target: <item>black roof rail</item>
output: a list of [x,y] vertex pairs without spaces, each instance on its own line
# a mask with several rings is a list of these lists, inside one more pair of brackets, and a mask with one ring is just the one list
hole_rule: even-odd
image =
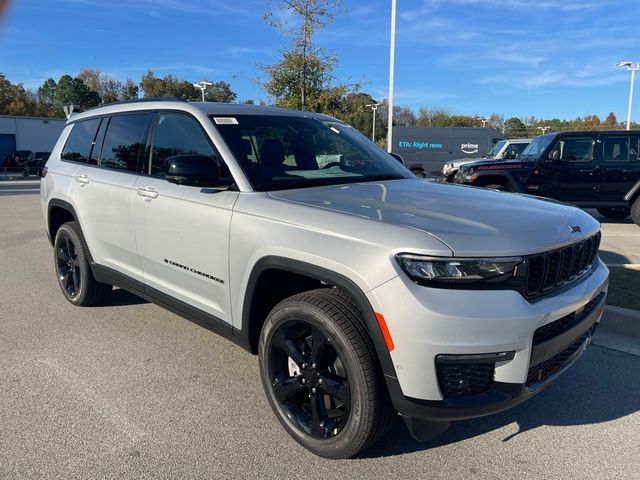
[[[134,99],[108,103],[103,103],[94,107],[89,108],[84,110],[84,112],[103,107],[117,105],[147,102],[160,101],[190,102],[189,101],[178,97],[167,96],[165,97],[153,97]],[[73,112],[76,113],[82,113],[80,112]]]

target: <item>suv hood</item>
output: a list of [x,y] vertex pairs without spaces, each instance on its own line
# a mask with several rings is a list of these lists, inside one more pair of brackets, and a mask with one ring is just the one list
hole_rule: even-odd
[[[268,196],[280,200],[354,216],[414,230],[419,230],[434,236],[451,248],[455,256],[501,256],[522,255],[548,250],[577,241],[598,231],[599,223],[589,215],[574,207],[526,195],[514,194],[434,181],[405,179],[389,181],[318,187],[272,192]],[[571,233],[569,227],[579,227],[581,233]],[[309,215],[309,224],[313,224],[313,216]]]
[[536,162],[529,160],[522,160],[518,159],[506,161],[500,161],[483,159],[472,163],[461,165],[460,169],[466,171],[472,168],[475,170],[519,170],[535,168]]

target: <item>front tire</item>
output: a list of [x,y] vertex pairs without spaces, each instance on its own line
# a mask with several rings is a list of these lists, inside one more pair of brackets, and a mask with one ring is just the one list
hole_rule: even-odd
[[104,301],[109,295],[112,290],[112,286],[98,282],[94,277],[91,271],[87,252],[83,242],[80,228],[76,222],[69,222],[62,225],[57,231],[54,242],[54,263],[59,284],[65,298],[71,303],[77,306],[89,306]]
[[270,404],[280,423],[297,442],[317,455],[328,458],[349,458],[355,456],[383,436],[391,424],[394,415],[383,380],[376,366],[370,345],[360,327],[361,314],[351,299],[339,289],[319,289],[289,297],[274,307],[263,326],[259,344],[259,365],[264,388]]
[[602,208],[596,209],[600,214],[606,218],[612,220],[622,220],[626,218],[630,215],[630,209],[626,207],[622,207],[620,208]]

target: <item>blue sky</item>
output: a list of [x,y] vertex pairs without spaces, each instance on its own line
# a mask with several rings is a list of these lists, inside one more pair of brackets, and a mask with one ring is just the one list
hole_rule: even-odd
[[[613,110],[620,121],[626,117],[629,73],[614,66],[619,60],[640,60],[640,0],[398,0],[396,67],[396,105],[444,107],[453,113],[487,115],[494,111],[508,116],[526,116],[572,118],[594,113],[603,118]],[[265,25],[262,17],[268,2],[258,0],[13,0],[0,26],[0,69],[10,80],[35,89],[50,75],[56,79],[63,73],[77,73],[81,67],[97,68],[118,79],[132,78],[137,81],[148,68],[161,76],[169,73],[195,82],[203,78],[228,81],[240,99],[270,100],[255,81],[262,75],[257,65],[274,63],[286,40],[279,32]],[[316,38],[321,47],[334,50],[340,63],[336,73],[339,78],[365,82],[362,89],[378,99],[387,97],[390,0],[343,0],[344,12]],[[636,121],[640,115],[640,87],[633,116]]]

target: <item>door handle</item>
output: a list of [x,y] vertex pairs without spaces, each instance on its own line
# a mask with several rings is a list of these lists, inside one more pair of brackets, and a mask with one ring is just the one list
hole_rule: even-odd
[[91,180],[89,176],[85,175],[80,175],[74,177],[76,181],[82,185],[83,186],[90,183]]
[[137,194],[142,197],[149,200],[157,198],[159,194],[154,188],[150,187],[147,187],[143,188],[138,188],[137,190]]

